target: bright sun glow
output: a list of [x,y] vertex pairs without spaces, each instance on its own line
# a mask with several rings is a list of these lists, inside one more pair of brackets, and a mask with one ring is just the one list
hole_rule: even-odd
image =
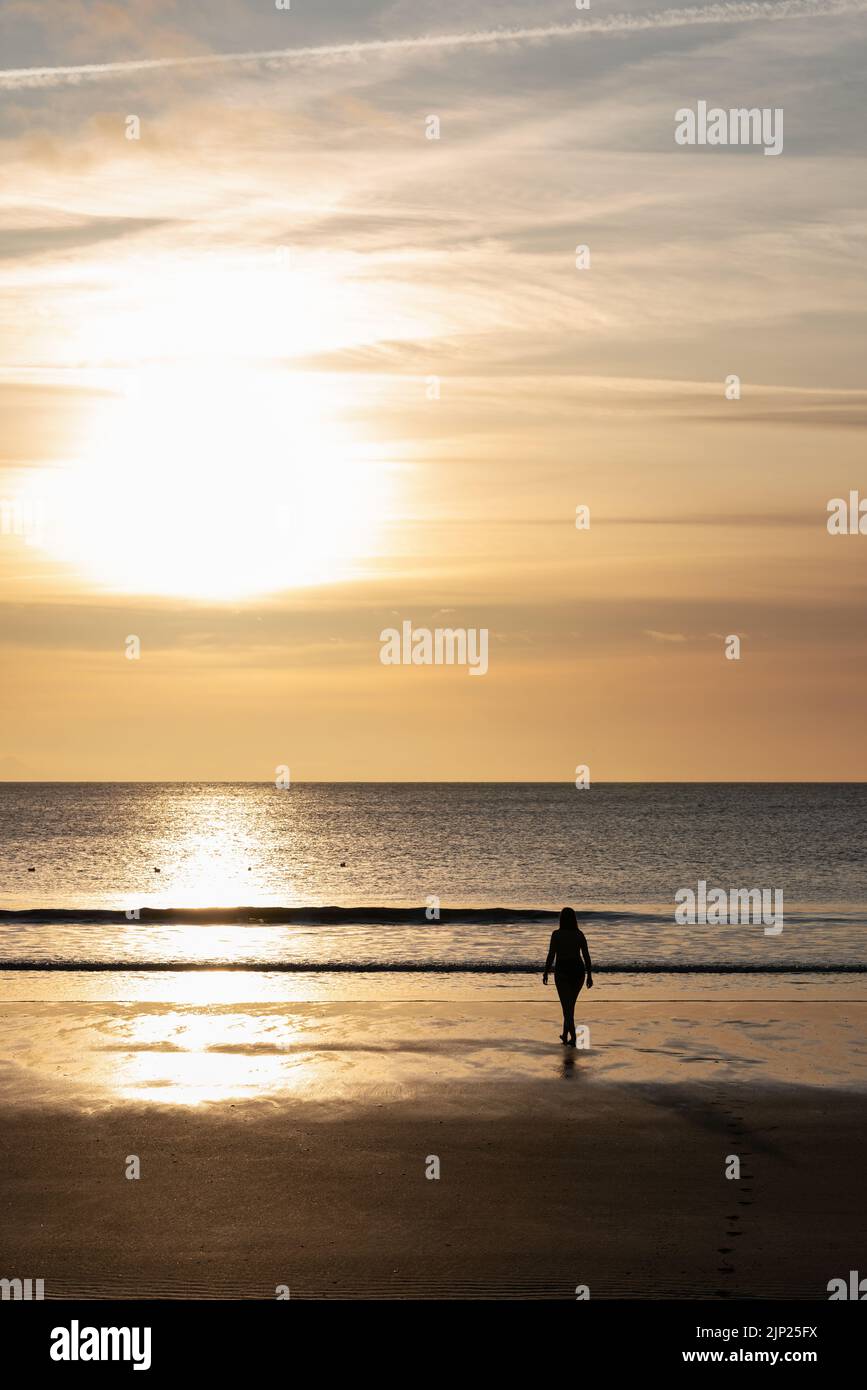
[[236,598],[349,577],[363,557],[377,551],[375,529],[386,502],[387,469],[371,462],[337,422],[316,379],[269,371],[209,369],[205,371],[167,370],[139,373],[125,393],[103,407],[83,451],[56,475],[49,502],[48,545],[91,580],[117,591],[221,599]]

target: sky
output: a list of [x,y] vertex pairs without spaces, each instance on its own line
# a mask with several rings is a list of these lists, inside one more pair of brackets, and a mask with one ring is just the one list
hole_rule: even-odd
[[[864,280],[867,0],[780,0],[667,7],[658,3],[479,0],[294,0],[286,10],[269,0],[0,1],[0,777],[13,780],[271,780],[286,765],[294,780],[573,780],[580,765],[592,780],[860,780],[867,776],[865,536],[828,534],[828,501],[867,493]],[[676,112],[698,105],[783,111],[784,147],[678,145]],[[382,632],[403,625],[488,631],[488,667],[382,664]]]

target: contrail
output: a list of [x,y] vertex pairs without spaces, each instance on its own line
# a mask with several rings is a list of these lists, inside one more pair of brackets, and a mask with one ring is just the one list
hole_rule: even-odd
[[200,71],[259,64],[276,69],[293,64],[355,60],[370,56],[502,45],[556,39],[579,39],[588,35],[625,34],[703,25],[727,25],[753,22],[819,18],[867,11],[867,0],[726,0],[728,2],[635,14],[624,13],[563,24],[419,36],[272,50],[227,53],[190,57],[143,59],[84,65],[0,70],[0,90],[66,85],[166,70]]

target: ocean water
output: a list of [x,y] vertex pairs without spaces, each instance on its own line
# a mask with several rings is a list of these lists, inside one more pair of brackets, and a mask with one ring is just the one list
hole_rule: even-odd
[[[539,972],[558,908],[571,903],[581,917],[598,972],[613,981],[644,976],[722,988],[736,975],[764,985],[823,980],[846,993],[867,968],[867,787],[859,784],[600,784],[584,790],[560,784],[306,784],[281,790],[269,784],[28,784],[0,783],[0,968],[7,990],[14,976],[35,998],[51,975],[78,976],[77,989],[93,993],[95,977],[136,972],[140,997],[157,977],[218,968],[269,976],[256,987],[269,996],[275,974],[323,998],[329,991],[311,983],[351,977],[358,996],[381,995],[409,978],[514,989]],[[675,894],[700,882],[725,890],[759,888],[782,893],[782,931],[769,933],[762,922],[683,926],[675,921]]]

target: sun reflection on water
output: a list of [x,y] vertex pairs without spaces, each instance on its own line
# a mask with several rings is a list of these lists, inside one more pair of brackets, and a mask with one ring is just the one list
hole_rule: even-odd
[[[152,890],[144,895],[143,904],[154,906],[192,907],[229,907],[271,901],[274,894],[261,892],[258,881],[258,868],[265,848],[261,839],[261,817],[250,813],[245,816],[243,804],[228,806],[217,795],[196,808],[196,815],[175,830],[168,864],[153,866],[161,871]],[[296,899],[291,881],[287,881],[280,900],[289,906]]]

